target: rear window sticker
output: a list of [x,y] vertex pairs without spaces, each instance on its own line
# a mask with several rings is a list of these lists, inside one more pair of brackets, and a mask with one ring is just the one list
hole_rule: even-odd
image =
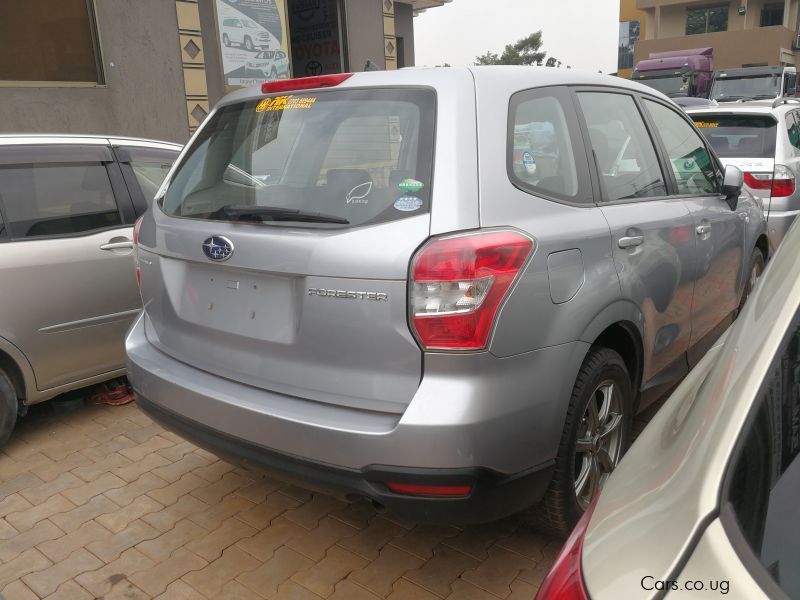
[[695,125],[699,128],[715,128],[719,127],[719,123],[717,122],[699,121],[695,121]]
[[421,182],[411,178],[406,178],[399,182],[398,187],[401,190],[411,192],[416,192],[421,190],[425,185]]
[[400,211],[407,212],[415,211],[422,207],[423,202],[420,198],[413,196],[403,196],[394,201],[394,208]]
[[368,199],[366,198],[371,192],[373,186],[373,182],[369,181],[356,186],[347,193],[346,198],[346,204],[368,204]]
[[269,98],[265,98],[256,105],[256,112],[266,112],[303,109],[310,109],[316,101],[317,97],[308,97],[288,95]]
[[529,174],[534,174],[536,171],[536,162],[532,153],[527,151],[522,153],[522,161],[524,166],[526,170]]

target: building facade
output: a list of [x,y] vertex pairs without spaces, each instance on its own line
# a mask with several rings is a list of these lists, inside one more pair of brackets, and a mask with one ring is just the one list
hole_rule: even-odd
[[413,15],[452,0],[58,0],[0,1],[0,133],[77,133],[138,136],[184,142],[224,94],[235,89],[274,79],[364,70],[368,60],[376,69],[392,69],[414,65]]
[[645,36],[647,28],[645,21],[646,17],[645,13],[637,8],[637,0],[620,0],[619,34],[617,76],[630,78],[633,70],[635,46],[639,39]]
[[715,68],[733,68],[746,66],[795,65],[798,51],[797,37],[800,0],[737,0],[725,1],[703,0],[621,0],[620,22],[623,22],[623,11],[628,19],[632,3],[642,19],[639,38],[633,49],[633,64],[648,57],[649,53],[697,48],[712,47]]

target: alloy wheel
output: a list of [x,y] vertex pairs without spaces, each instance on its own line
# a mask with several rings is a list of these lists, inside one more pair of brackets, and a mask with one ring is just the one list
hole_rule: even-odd
[[574,484],[577,501],[582,510],[586,510],[620,460],[622,455],[623,427],[623,407],[621,394],[612,380],[605,380],[599,384],[591,395],[579,427],[576,443],[575,462],[575,479]]

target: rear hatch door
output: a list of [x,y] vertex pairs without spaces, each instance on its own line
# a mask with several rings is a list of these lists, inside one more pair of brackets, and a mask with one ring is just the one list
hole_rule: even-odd
[[436,95],[430,88],[342,89],[292,92],[221,106],[194,139],[152,216],[155,226],[150,240],[145,226],[139,248],[147,335],[152,343],[175,358],[219,376],[267,390],[321,402],[383,412],[401,413],[413,396],[421,376],[422,354],[407,326],[406,283],[409,261],[416,248],[429,236]]

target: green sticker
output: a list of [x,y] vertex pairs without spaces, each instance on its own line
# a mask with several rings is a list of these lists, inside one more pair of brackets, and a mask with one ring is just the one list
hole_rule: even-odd
[[421,182],[410,178],[406,178],[401,181],[398,185],[399,189],[406,191],[415,192],[421,190],[425,185]]

